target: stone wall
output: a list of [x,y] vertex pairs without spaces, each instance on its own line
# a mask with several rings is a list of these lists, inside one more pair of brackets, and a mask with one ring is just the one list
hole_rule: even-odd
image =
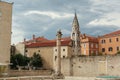
[[0,1],[0,46],[1,44],[0,49],[0,62],[1,64],[0,65],[8,64],[10,61],[10,51],[11,37],[11,26],[12,22],[11,24],[12,20],[12,3],[8,3],[6,2]]
[[70,59],[66,59],[62,60],[62,73],[67,76],[71,75],[76,76],[88,76],[88,77],[90,76],[95,77],[93,76],[106,75],[116,75],[114,76],[119,75],[120,77],[120,56],[99,56],[95,57],[92,56],[88,57],[77,57]]
[[47,75],[51,75],[51,70],[31,70],[33,71],[25,70],[20,70],[22,71],[14,70],[10,70],[8,74],[8,76],[16,77],[17,76],[34,76]]

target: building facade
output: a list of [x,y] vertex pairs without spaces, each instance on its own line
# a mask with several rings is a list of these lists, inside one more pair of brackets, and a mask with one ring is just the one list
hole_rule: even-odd
[[99,44],[98,46],[99,42],[98,44],[98,38],[88,35],[84,34],[82,34],[80,38],[81,38],[81,51],[82,55],[98,55],[99,53]]
[[10,52],[11,38],[11,33],[12,19],[12,6],[13,4],[12,3],[8,3],[6,2],[0,1],[0,46],[1,44],[0,49],[0,63],[3,64],[9,64],[10,62]]
[[116,31],[115,31],[104,35],[99,37],[99,52],[102,52],[104,54],[116,54],[119,50],[120,52],[120,30]]

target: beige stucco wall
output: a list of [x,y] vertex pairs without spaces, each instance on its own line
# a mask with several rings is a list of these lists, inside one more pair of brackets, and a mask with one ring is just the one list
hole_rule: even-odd
[[11,32],[12,18],[12,4],[10,3],[0,1],[0,13],[1,11],[0,20],[0,63],[9,63],[10,61],[10,51],[11,37]]
[[16,51],[16,53],[21,53],[19,54],[25,55],[25,44],[21,43],[19,43],[15,45]]
[[[66,58],[71,56],[71,47],[67,46],[61,46],[61,58]],[[54,53],[54,57],[57,52],[57,47],[54,47],[53,49]]]
[[45,64],[43,66],[47,69],[53,69],[53,47],[40,47],[38,48],[26,48],[27,52],[26,53],[28,57],[34,56],[32,55],[35,53],[39,53],[41,56],[43,60],[43,64]]

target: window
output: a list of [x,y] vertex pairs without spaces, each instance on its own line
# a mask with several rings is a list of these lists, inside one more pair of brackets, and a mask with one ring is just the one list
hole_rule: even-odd
[[98,48],[98,44],[96,44],[96,48]]
[[116,38],[117,43],[119,40],[119,38]]
[[91,43],[91,48],[93,48],[93,43]]
[[102,48],[102,52],[105,52],[105,48]]
[[101,42],[102,44],[106,42],[105,40],[101,40]]
[[28,52],[28,50],[25,50],[25,52]]
[[117,51],[119,51],[119,47],[117,45]]
[[110,47],[109,46],[108,51],[113,51],[113,49],[114,48]]
[[65,49],[62,50],[65,51]]
[[101,40],[101,43],[103,43],[103,40]]
[[110,44],[112,41],[110,38],[109,40]]
[[103,42],[105,43],[107,41],[104,40]]
[[84,42],[84,48],[86,48],[86,44]]
[[62,57],[65,58],[65,56]]
[[37,51],[40,52],[40,50]]
[[55,62],[57,58],[57,57],[56,55],[55,58]]
[[57,52],[57,49],[54,50]]

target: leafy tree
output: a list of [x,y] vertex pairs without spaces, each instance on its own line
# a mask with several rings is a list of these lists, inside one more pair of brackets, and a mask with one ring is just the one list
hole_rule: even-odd
[[27,66],[30,61],[30,59],[28,57],[24,56],[23,55],[19,53],[20,54],[11,55],[10,63],[11,61],[12,65],[10,66],[12,69],[16,69],[18,65],[19,66]]
[[41,54],[38,54],[34,53],[32,59],[31,57],[31,61],[29,62],[31,62],[31,66],[36,67],[42,67],[43,66],[42,59],[40,55]]

